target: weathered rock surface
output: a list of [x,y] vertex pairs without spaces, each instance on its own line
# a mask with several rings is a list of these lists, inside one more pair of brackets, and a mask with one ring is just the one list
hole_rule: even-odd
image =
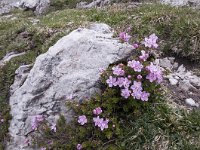
[[169,4],[173,6],[189,6],[196,7],[200,8],[200,1],[198,0],[159,0],[162,2],[160,3]]
[[18,8],[29,9],[33,10],[36,15],[39,15],[45,12],[46,12],[49,7],[50,3],[50,0],[0,0],[0,14],[2,14],[9,13],[12,8]]
[[187,70],[184,65],[180,65],[180,67],[176,61],[175,63],[175,58],[171,57],[165,57],[167,58],[160,59],[158,60],[161,67],[162,67],[168,70],[168,75],[164,77],[169,81],[169,89],[171,89],[174,94],[174,99],[175,99],[179,100],[181,104],[185,104],[185,103],[189,106],[194,106],[199,107],[200,101],[200,93],[199,95],[200,89],[200,77],[199,77],[192,72],[191,70]]
[[21,0],[19,4],[19,7],[26,9],[30,9],[34,11],[35,14],[37,15],[44,14],[42,13],[46,12],[50,5],[50,0]]
[[67,110],[65,103],[68,97],[72,94],[74,99],[80,100],[85,97],[89,97],[97,91],[98,91],[97,83],[99,79],[99,68],[106,68],[108,65],[127,57],[133,52],[131,45],[124,43],[119,43],[119,40],[112,38],[113,34],[110,27],[104,24],[91,25],[91,29],[83,29],[81,28],[74,31],[61,39],[44,54],[40,55],[37,59],[28,76],[27,73],[19,78],[19,83],[15,82],[11,88],[11,93],[10,102],[12,119],[9,130],[13,142],[8,145],[7,150],[18,150],[27,149],[24,144],[25,135],[31,131],[31,119],[36,115],[42,114],[42,115],[46,116],[49,122],[55,122],[60,113],[64,114],[69,121],[71,114]]
[[83,1],[77,4],[76,8],[92,8],[101,7],[111,4],[112,0],[94,0],[93,2],[89,3]]

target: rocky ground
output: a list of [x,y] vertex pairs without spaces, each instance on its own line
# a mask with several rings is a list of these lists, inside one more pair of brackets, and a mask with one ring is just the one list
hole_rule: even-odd
[[[2,92],[0,94],[0,105],[2,109],[0,112],[0,118],[2,121],[2,126],[0,123],[0,149],[4,149],[7,142],[8,127],[10,126],[10,131],[11,139],[14,137],[15,142],[19,142],[18,146],[23,143],[24,137],[29,131],[31,116],[38,114],[47,114],[50,120],[54,120],[60,112],[64,110],[62,101],[68,96],[72,94],[77,98],[85,96],[90,96],[94,90],[99,77],[96,75],[100,67],[106,68],[110,64],[120,60],[126,58],[130,51],[124,51],[125,47],[129,49],[132,45],[122,44],[114,38],[116,33],[130,27],[134,28],[132,32],[135,37],[136,41],[152,32],[158,33],[160,38],[162,55],[157,61],[166,71],[165,79],[163,86],[166,92],[168,102],[177,107],[188,111],[195,110],[199,111],[200,103],[200,69],[199,65],[200,55],[200,20],[200,13],[197,9],[183,8],[177,8],[156,4],[152,4],[145,5],[141,2],[113,4],[107,0],[103,1],[88,2],[76,4],[77,9],[68,9],[68,4],[63,1],[64,8],[49,1],[18,1],[0,1],[0,21],[0,73],[0,88]],[[169,3],[183,6],[187,5],[198,7],[198,1],[178,1],[170,2],[166,0],[162,3]],[[10,149],[22,149],[22,147],[15,147],[11,144]],[[107,24],[95,24],[91,25],[92,22],[102,22]],[[24,8],[12,10],[17,7]],[[12,121],[11,119],[9,114],[12,114]],[[99,9],[89,9],[87,8],[98,8]],[[79,74],[85,75],[84,77]]]

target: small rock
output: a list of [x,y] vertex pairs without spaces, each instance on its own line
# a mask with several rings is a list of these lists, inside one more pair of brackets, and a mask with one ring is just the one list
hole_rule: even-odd
[[185,91],[187,91],[191,89],[195,89],[195,87],[191,84],[189,80],[183,80],[179,82],[179,88]]
[[186,104],[187,104],[194,107],[199,107],[199,104],[195,103],[195,101],[191,98],[189,98],[185,100]]
[[177,85],[178,81],[177,79],[171,78],[170,77],[169,81],[171,85]]
[[186,71],[186,69],[182,64],[181,67],[180,65],[177,71],[177,72],[182,73]]

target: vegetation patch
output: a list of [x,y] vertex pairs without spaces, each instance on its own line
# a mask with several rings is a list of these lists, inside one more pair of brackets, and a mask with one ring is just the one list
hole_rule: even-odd
[[[168,106],[164,96],[164,91],[161,89],[160,84],[163,79],[163,73],[160,67],[154,64],[154,56],[151,55],[153,49],[158,47],[156,34],[152,34],[147,38],[145,38],[144,43],[139,46],[139,44],[135,44],[135,48],[143,53],[138,57],[134,56],[129,58],[128,62],[122,62],[116,65],[112,65],[106,70],[100,68],[102,87],[101,94],[98,94],[90,99],[77,102],[68,102],[67,107],[70,107],[75,114],[74,118],[70,124],[66,123],[64,115],[61,117],[56,124],[49,124],[47,120],[45,120],[45,116],[39,115],[35,116],[32,121],[32,128],[36,136],[30,134],[30,137],[27,137],[28,145],[32,143],[44,149],[75,149],[79,150],[84,149],[120,149],[118,150],[133,149],[187,149],[191,148],[196,149],[200,148],[199,137],[200,130],[199,125],[199,112],[186,113],[178,109],[177,110],[178,112]],[[120,34],[120,40],[128,42],[131,37],[125,31]],[[190,122],[192,126],[186,125]],[[147,51],[142,50],[147,48]]]
[[[38,17],[33,16],[32,12],[28,12],[14,11],[11,17],[1,16],[0,27],[0,58],[2,58],[8,53],[13,51],[17,53],[26,51],[25,55],[13,59],[4,66],[0,68],[0,120],[0,149],[4,149],[5,141],[8,137],[7,132],[8,134],[9,121],[11,117],[9,114],[9,87],[13,82],[15,74],[15,70],[21,65],[33,63],[38,55],[47,51],[49,47],[53,45],[57,40],[77,27],[84,27],[90,22],[103,22],[108,24],[118,31],[130,27],[134,41],[139,42],[142,38],[150,33],[156,33],[161,39],[160,50],[166,54],[174,53],[181,57],[187,58],[193,61],[200,61],[200,31],[200,12],[189,8],[174,8],[169,6],[154,4],[151,5],[145,5],[133,9],[129,9],[118,6],[117,5],[105,8],[104,11],[93,9],[87,10],[65,9],[65,7],[58,11],[53,11],[44,16]],[[183,149],[191,148],[198,149],[199,133],[199,112],[197,111],[189,114],[183,111],[170,109],[163,101],[159,101],[156,103],[149,104],[147,111],[138,113],[140,117],[134,117],[130,120],[126,131],[122,124],[119,125],[123,129],[123,133],[120,139],[114,140],[114,146],[126,145],[128,149],[133,145],[137,149],[144,148],[148,149],[148,147],[157,149],[156,144],[159,146],[167,144],[169,149],[174,146],[180,146],[184,147]],[[68,125],[64,124],[64,119],[61,118],[60,123],[57,124],[58,133],[63,131],[61,130],[67,131]],[[33,23],[34,19],[40,20],[37,24]],[[52,139],[55,134],[53,134],[47,138]],[[136,130],[139,135],[135,137]],[[132,144],[128,146],[131,142]]]

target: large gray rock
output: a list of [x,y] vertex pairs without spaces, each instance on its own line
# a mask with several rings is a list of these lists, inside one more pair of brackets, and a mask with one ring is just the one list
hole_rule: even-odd
[[20,87],[17,83],[10,98],[11,113],[12,117],[9,130],[13,142],[8,144],[7,150],[18,150],[27,149],[24,144],[25,139],[25,135],[31,131],[31,120],[33,116],[41,114],[45,116],[49,122],[55,122],[61,112],[63,114],[70,120],[71,114],[67,110],[65,103],[68,97],[72,94],[74,99],[80,100],[85,97],[89,97],[93,94],[98,91],[97,83],[99,79],[99,68],[106,68],[108,65],[120,60],[129,56],[132,51],[132,46],[126,43],[120,43],[118,39],[113,38],[113,33],[110,27],[104,24],[97,24],[90,27],[93,29],[78,29],[61,39],[44,54],[41,55],[37,58],[35,63],[28,76],[25,75],[26,79]]
[[77,4],[76,8],[92,8],[101,7],[111,4],[112,0],[93,0],[93,2],[89,3],[83,1]]
[[50,0],[0,0],[0,14],[2,14],[9,13],[12,8],[17,8],[28,9],[33,10],[36,15],[39,15],[45,13],[48,9],[50,4]]
[[30,9],[33,10],[36,15],[39,15],[44,13],[45,12],[46,12],[50,5],[50,0],[21,0],[19,3],[19,7],[26,9]]
[[200,8],[200,0],[159,0],[162,2],[160,3],[169,4],[173,6],[189,6],[196,7]]

